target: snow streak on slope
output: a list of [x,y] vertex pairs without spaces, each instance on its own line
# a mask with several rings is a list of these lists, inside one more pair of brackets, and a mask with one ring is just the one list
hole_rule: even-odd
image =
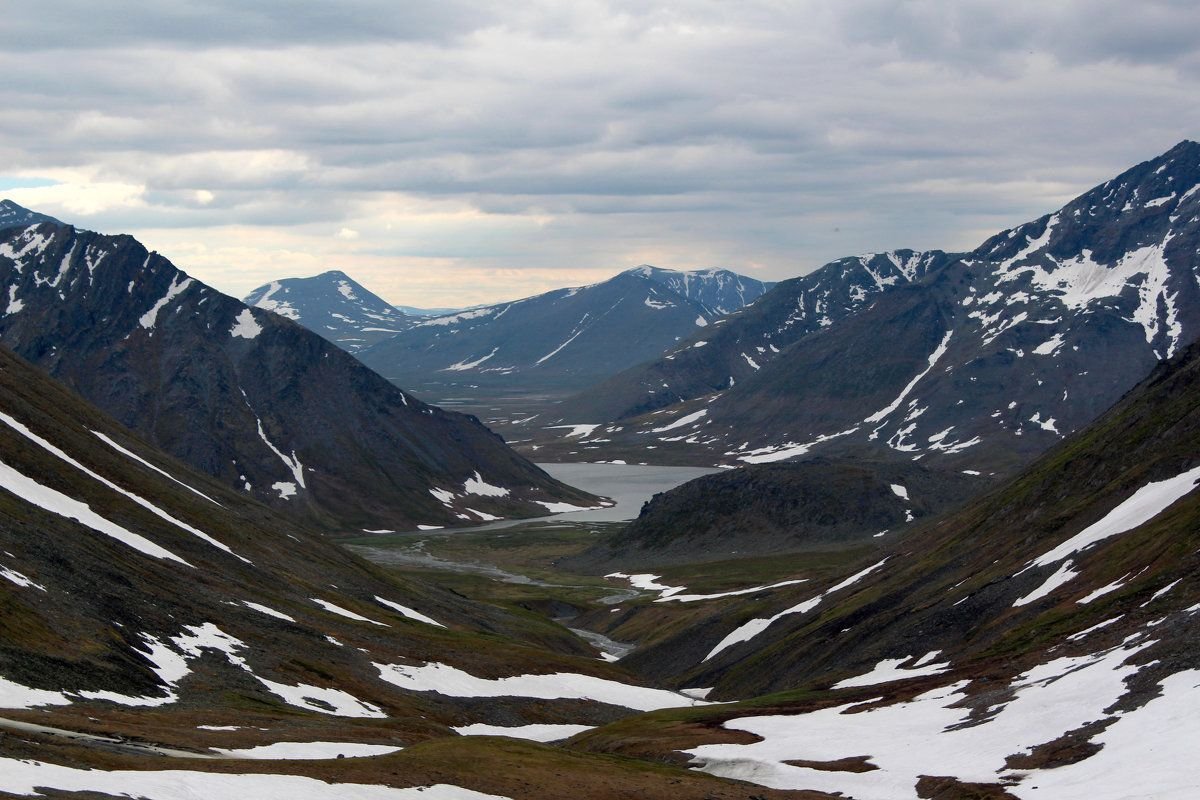
[[115,524],[92,511],[87,505],[39,483],[0,461],[0,487],[20,498],[47,511],[76,521],[151,557],[173,561],[191,567],[189,563],[168,550],[135,533]]
[[89,469],[46,440],[34,433],[14,418],[4,413],[0,413],[0,421],[57,457],[111,489],[123,495],[162,519],[168,522],[247,563],[248,561],[234,553],[230,548],[203,532],[179,520],[137,495],[119,486]]

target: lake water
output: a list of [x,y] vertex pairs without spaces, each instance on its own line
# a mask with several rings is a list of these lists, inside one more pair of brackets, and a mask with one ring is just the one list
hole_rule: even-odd
[[577,463],[536,464],[557,480],[592,493],[611,498],[617,502],[613,507],[552,515],[553,519],[567,521],[622,521],[636,518],[643,504],[655,494],[670,489],[695,478],[721,471],[717,469],[690,467]]

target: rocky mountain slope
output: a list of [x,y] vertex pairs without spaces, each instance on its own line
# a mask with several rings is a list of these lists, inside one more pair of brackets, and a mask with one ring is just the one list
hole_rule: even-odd
[[269,797],[478,799],[497,797],[557,798],[565,788],[581,797],[615,796],[747,798],[755,792],[731,783],[672,769],[567,753],[536,744],[648,709],[695,702],[673,692],[645,687],[557,625],[466,600],[433,584],[388,576],[295,521],[165,456],[5,349],[0,347],[0,650],[0,792],[10,796]]
[[[781,327],[775,318],[762,321],[762,331],[752,335],[760,309],[771,308],[771,295],[734,319],[749,339],[732,347],[761,367],[726,389],[597,428],[611,454],[644,459],[647,446],[655,447],[654,456],[699,463],[762,463],[845,447],[874,446],[984,472],[1010,470],[1099,415],[1152,368],[1200,335],[1200,144],[1185,141],[1164,155],[1139,165],[1074,200],[1059,211],[999,234],[962,258],[941,260],[920,279],[879,293],[868,303],[772,353],[770,337]],[[655,403],[618,392],[623,413],[635,413]],[[702,338],[688,346],[704,364]],[[605,419],[569,417],[565,423],[604,423]],[[713,384],[712,374],[687,385],[700,387]],[[726,367],[719,357],[713,371]]]
[[755,298],[764,284],[726,271],[677,272],[642,266],[591,286],[557,290],[518,301],[464,310],[451,315],[421,320],[404,332],[358,353],[360,358],[379,373],[415,390],[437,393],[449,387],[519,387],[530,393],[575,389],[596,382],[627,367],[655,357],[698,328],[705,328],[728,309]]
[[243,301],[249,306],[265,309],[289,318],[352,353],[404,330],[413,323],[408,316],[359,284],[343,272],[334,270],[311,277],[282,279],[255,289]]
[[266,503],[305,515],[325,527],[348,530],[460,524],[499,516],[535,516],[554,503],[588,504],[595,501],[555,481],[512,451],[474,419],[428,406],[390,384],[332,344],[283,317],[245,305],[194,280],[128,236],[108,236],[44,222],[0,231],[0,280],[8,300],[0,321],[1,341],[170,454]]
[[1200,688],[1200,465],[1200,344],[1183,347],[1092,426],[1052,448],[1015,479],[958,512],[922,526],[842,574],[814,581],[801,578],[750,591],[694,598],[678,594],[659,599],[705,604],[706,616],[689,630],[631,656],[629,665],[668,675],[680,686],[711,687],[710,698],[730,699],[783,691],[748,703],[653,715],[584,734],[574,745],[589,750],[666,756],[679,750],[702,770],[778,788],[836,791],[867,800],[927,797],[1067,798],[1186,797],[1195,787],[1195,766],[1177,743],[1194,738]]

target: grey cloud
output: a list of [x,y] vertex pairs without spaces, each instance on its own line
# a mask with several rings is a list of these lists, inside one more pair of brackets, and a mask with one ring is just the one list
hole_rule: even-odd
[[[395,254],[452,255],[494,265],[594,265],[651,247],[702,263],[762,262],[779,278],[856,251],[902,246],[972,247],[978,235],[1050,211],[1060,195],[1081,189],[1200,130],[1195,81],[1181,66],[1196,60],[1197,11],[1186,3],[1034,2],[699,2],[654,4],[597,1],[585,3],[454,3],[338,5],[336,19],[282,14],[280,5],[160,3],[127,30],[80,3],[58,4],[52,20],[42,6],[21,3],[1,21],[0,74],[20,77],[0,85],[0,157],[9,171],[87,166],[101,179],[145,184],[144,206],[102,212],[87,224],[142,229],[239,225],[335,231],[374,199],[393,192],[504,216],[549,215],[555,218],[523,233],[462,229],[407,238]],[[31,47],[10,44],[40,31]],[[201,188],[215,195],[209,204],[195,200]]]
[[420,0],[403,4],[378,0],[341,0],[337,3],[299,3],[283,0],[157,0],[153,4],[122,0],[99,4],[85,0],[56,0],[51,8],[40,0],[12,0],[0,20],[0,34],[10,41],[22,41],[24,49],[113,48],[162,44],[186,49],[240,45],[287,46],[307,42],[351,42],[378,40],[447,41],[487,25],[496,18],[494,4],[471,0]]

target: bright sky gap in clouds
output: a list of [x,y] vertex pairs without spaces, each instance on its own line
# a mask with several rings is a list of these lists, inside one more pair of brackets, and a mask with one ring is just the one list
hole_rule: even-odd
[[341,268],[395,304],[453,306],[511,299],[556,287],[593,282],[642,262],[683,269],[723,265],[765,280],[799,275],[837,257],[899,247],[970,248],[1000,229],[1046,214],[1071,196],[1200,132],[1200,5],[1190,0],[923,0],[767,0],[646,3],[604,0],[382,2],[361,0],[314,6],[286,2],[10,0],[1,19],[0,195],[92,230],[131,233],[201,280],[238,297],[272,279]]

